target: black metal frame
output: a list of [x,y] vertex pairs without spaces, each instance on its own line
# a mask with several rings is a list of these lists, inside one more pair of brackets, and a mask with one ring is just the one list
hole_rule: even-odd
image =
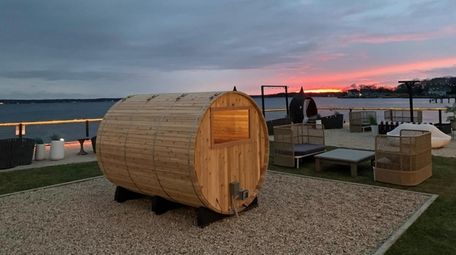
[[420,81],[416,80],[407,80],[405,81],[398,81],[398,83],[405,84],[407,87],[408,92],[409,96],[410,114],[411,118],[411,122],[414,123],[413,108],[413,87],[416,83],[420,83]]
[[262,112],[264,117],[265,115],[265,111],[264,94],[264,88],[284,88],[285,90],[285,94],[286,106],[285,106],[287,113],[287,118],[289,118],[289,112],[288,105],[289,105],[288,98],[288,86],[286,85],[261,85],[261,89],[262,107]]
[[[196,208],[196,216],[197,214],[196,222],[197,226],[203,228],[209,225],[214,222],[218,221],[231,216],[218,213],[204,207]],[[183,207],[185,205],[172,201],[170,201],[159,196],[151,196],[151,210],[157,215],[162,215],[168,211]],[[131,191],[127,189],[117,185],[114,198],[116,202],[122,203],[129,200],[137,199],[146,197],[145,195]],[[256,196],[253,201],[242,211],[244,212],[250,210],[258,206],[258,199]]]

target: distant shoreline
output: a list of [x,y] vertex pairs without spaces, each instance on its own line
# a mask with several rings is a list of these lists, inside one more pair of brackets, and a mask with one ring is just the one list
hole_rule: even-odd
[[[46,103],[75,103],[98,102],[115,102],[120,100],[123,98],[96,98],[94,99],[0,99],[0,105],[5,104],[25,104]],[[306,95],[313,97],[336,97],[342,99],[369,99],[390,98],[409,98],[406,96],[388,96],[366,97],[355,97],[335,95],[306,93]],[[265,95],[264,98],[284,97],[286,94],[274,94],[272,95]],[[435,97],[425,96],[414,96],[414,98],[436,99]],[[256,98],[261,98],[261,95],[250,95],[251,97]],[[292,97],[298,93],[289,93],[288,96]],[[443,99],[447,99],[449,97],[442,97]]]
[[121,100],[121,98],[98,98],[94,99],[0,99],[0,104],[25,104],[44,103],[70,103],[91,102],[112,102]]

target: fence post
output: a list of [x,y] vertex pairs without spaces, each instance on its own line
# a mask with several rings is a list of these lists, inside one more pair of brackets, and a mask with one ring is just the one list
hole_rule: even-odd
[[264,86],[261,86],[261,92],[262,98],[261,96],[262,102],[262,111],[264,118],[265,116],[265,109],[264,94]]
[[289,109],[288,92],[288,88],[289,87],[285,86],[284,85],[285,91],[286,106],[287,118],[291,119],[290,118]]
[[442,124],[442,112],[439,108],[439,124]]
[[90,121],[86,120],[85,125],[86,137],[89,137],[89,122]]
[[22,131],[23,125],[21,122],[19,125],[19,133],[18,134],[20,139],[21,137],[22,139],[23,135]]

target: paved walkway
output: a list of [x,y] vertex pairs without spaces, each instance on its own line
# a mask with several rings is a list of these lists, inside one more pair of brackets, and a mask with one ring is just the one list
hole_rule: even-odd
[[84,150],[89,154],[85,155],[77,155],[80,150],[80,146],[78,142],[73,142],[65,143],[65,155],[64,159],[55,161],[48,159],[49,155],[50,145],[46,146],[46,152],[47,158],[41,161],[37,161],[33,160],[32,164],[19,166],[12,168],[8,169],[0,170],[0,172],[4,172],[11,171],[27,169],[44,167],[56,165],[60,165],[78,163],[96,161],[96,156],[93,152],[91,142],[84,142]]
[[[331,146],[350,148],[374,150],[375,144],[375,137],[371,132],[357,133],[350,133],[348,129],[348,125],[345,125],[343,129],[335,129],[325,130],[325,141],[326,145]],[[96,156],[93,152],[90,141],[84,143],[84,150],[89,153],[86,155],[77,155],[80,149],[79,142],[70,142],[65,144],[65,157],[63,160],[53,161],[46,159],[42,161],[34,161],[29,165],[18,166],[14,168],[2,170],[0,171],[2,172],[26,169],[68,164],[77,163],[96,161]],[[456,141],[454,138],[447,147],[439,149],[433,149],[432,154],[437,156],[450,157],[456,157]],[[49,155],[50,146],[46,146],[47,155]]]

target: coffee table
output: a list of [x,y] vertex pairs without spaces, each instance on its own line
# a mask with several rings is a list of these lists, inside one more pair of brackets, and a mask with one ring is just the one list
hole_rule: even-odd
[[371,160],[372,164],[375,156],[375,152],[371,151],[360,150],[350,149],[336,149],[330,151],[319,154],[314,156],[315,160],[316,168],[316,172],[321,171],[321,166],[322,162],[326,162],[336,164],[349,165],[351,168],[351,176],[357,176],[357,172],[358,164],[364,161]]

